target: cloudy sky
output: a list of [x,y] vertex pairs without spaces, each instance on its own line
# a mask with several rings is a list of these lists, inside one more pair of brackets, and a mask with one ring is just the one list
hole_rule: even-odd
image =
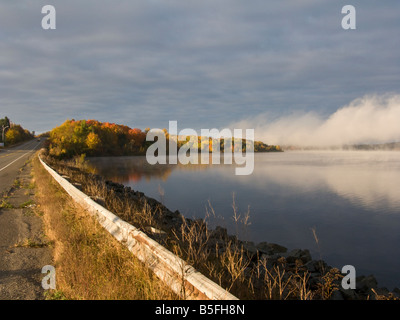
[[[396,0],[375,1],[289,0],[274,1],[262,0],[87,0],[46,0],[0,0],[0,117],[5,116],[29,129],[39,132],[47,131],[68,119],[93,119],[118,123],[140,128],[168,128],[168,120],[178,120],[178,128],[221,128],[239,123],[251,125],[251,119],[278,119],[295,114],[310,114],[322,121],[357,99],[372,95],[376,96],[400,94],[400,2]],[[355,5],[357,16],[357,30],[343,30],[341,8],[347,4]],[[42,30],[42,6],[52,4],[56,9],[56,30]]]

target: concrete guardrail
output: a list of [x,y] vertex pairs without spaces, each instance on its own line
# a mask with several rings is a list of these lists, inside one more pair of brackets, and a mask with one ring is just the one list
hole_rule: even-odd
[[39,159],[43,166],[70,196],[78,203],[94,215],[103,227],[120,242],[126,246],[136,257],[144,263],[165,283],[177,294],[183,298],[191,300],[238,300],[236,297],[203,275],[194,268],[139,230],[133,226],[98,204],[87,195],[78,189],[46,164],[39,156]]

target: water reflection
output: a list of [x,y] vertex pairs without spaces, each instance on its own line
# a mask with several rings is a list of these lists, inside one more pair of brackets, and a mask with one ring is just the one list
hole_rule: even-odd
[[[240,183],[246,184],[249,188],[268,188],[268,184],[276,184],[283,187],[290,192],[309,193],[325,189],[340,196],[349,200],[355,204],[364,207],[372,209],[379,209],[385,212],[399,212],[400,206],[400,188],[397,187],[400,180],[400,173],[399,162],[390,163],[385,157],[381,162],[368,162],[367,158],[353,163],[343,162],[343,158],[339,158],[337,162],[332,162],[331,158],[325,159],[331,162],[329,165],[321,161],[317,163],[313,161],[303,161],[295,163],[283,164],[272,162],[256,163],[255,174],[252,181],[240,180],[236,180]],[[400,161],[399,154],[396,153],[391,155]]]
[[148,181],[152,179],[152,178],[159,179],[166,181],[175,167],[174,165],[149,165],[145,157],[137,156],[139,157],[103,157],[89,158],[90,164],[94,172],[103,176],[110,180],[120,183],[133,183],[138,182],[144,179]]
[[285,189],[286,194],[311,193],[322,189],[326,189],[360,206],[373,209],[379,209],[383,212],[400,212],[400,190],[398,186],[400,179],[400,152],[347,152],[291,152],[272,154],[256,154],[255,161],[255,172],[250,176],[239,177],[235,175],[233,169],[235,164],[225,165],[221,159],[221,165],[213,165],[213,160],[210,156],[209,164],[149,165],[145,157],[103,157],[89,159],[96,172],[113,181],[125,184],[137,184],[143,180],[148,182],[152,180],[167,181],[173,171],[199,172],[207,170],[212,170],[213,175],[218,176],[222,179],[231,181],[232,184],[240,184],[248,190],[264,190],[273,189],[277,186]]
[[[137,156],[133,157],[102,157],[88,158],[93,172],[97,173],[106,177],[110,180],[120,183],[132,183],[141,181],[142,179],[149,181],[152,179],[160,179],[165,182],[171,174],[173,170],[196,171],[201,171],[209,169],[213,166],[216,166],[216,157],[208,156],[198,156],[198,164],[194,164],[190,163],[185,165],[178,162],[178,164],[169,164],[169,161],[164,165],[159,164],[153,165],[149,164],[144,156]],[[219,166],[224,164],[223,158],[221,159]]]

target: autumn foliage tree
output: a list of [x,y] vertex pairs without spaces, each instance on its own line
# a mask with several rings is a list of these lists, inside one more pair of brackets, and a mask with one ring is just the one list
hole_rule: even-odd
[[31,134],[29,130],[25,129],[20,125],[13,124],[10,128],[8,128],[5,134],[5,141],[7,145],[10,145],[29,140],[33,138],[33,135]]
[[130,127],[106,122],[103,123],[96,120],[67,120],[62,125],[51,130],[49,140],[49,153],[54,156],[62,158],[66,158],[81,154],[85,154],[90,156],[101,155],[122,155],[143,154],[145,149],[145,142],[146,134],[139,129],[131,129]]

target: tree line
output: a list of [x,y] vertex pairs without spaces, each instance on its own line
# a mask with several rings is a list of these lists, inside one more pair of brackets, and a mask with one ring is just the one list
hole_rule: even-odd
[[[64,123],[50,131],[47,143],[49,154],[58,158],[68,158],[84,154],[88,156],[111,156],[134,155],[144,155],[148,147],[155,142],[150,141],[146,141],[146,134],[151,129],[147,128],[143,131],[137,128],[131,128],[124,125],[94,120],[66,120]],[[212,150],[212,146],[215,141],[208,137],[198,137],[197,141],[187,137],[186,141],[176,141],[179,148],[188,143],[193,144],[200,150],[204,147],[205,141],[209,142],[208,146],[210,153]],[[281,151],[279,146],[269,146],[257,140],[254,144],[255,152]],[[166,129],[163,129],[167,140],[171,138]],[[225,147],[224,142],[221,138],[220,145],[222,151]],[[245,151],[246,144],[245,141],[242,145]]]
[[12,123],[8,117],[7,116],[1,119],[0,120],[0,141],[6,145],[12,145],[17,143],[20,142],[26,141],[34,138],[34,135],[28,130],[23,128],[21,125]]

